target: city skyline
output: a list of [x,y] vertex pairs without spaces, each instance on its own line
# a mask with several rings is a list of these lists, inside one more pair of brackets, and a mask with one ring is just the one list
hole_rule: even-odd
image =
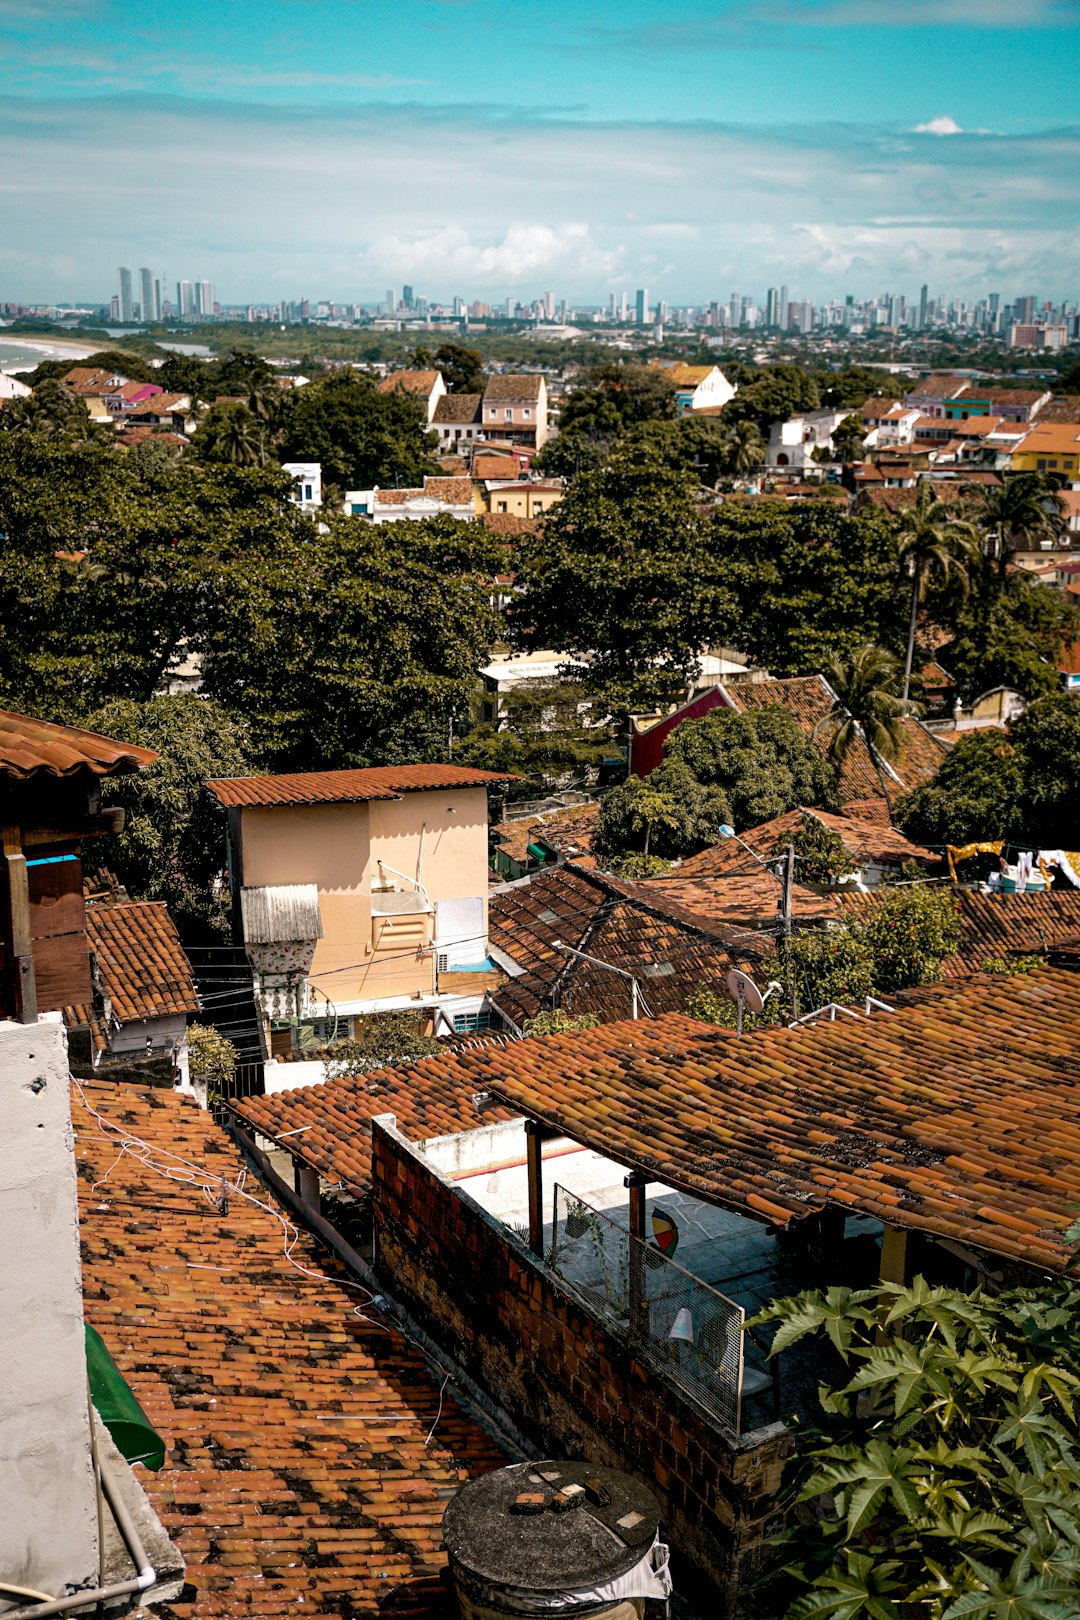
[[386,285],[456,283],[478,296],[533,298],[556,282],[574,302],[605,303],[611,291],[645,286],[674,306],[702,298],[705,289],[786,281],[819,300],[843,281],[865,286],[934,284],[971,301],[995,289],[1027,285],[1053,301],[1067,297],[1080,248],[1080,141],[1071,68],[1080,32],[1072,0],[911,0],[905,9],[870,0],[747,0],[747,4],[628,0],[618,15],[572,0],[556,12],[525,0],[493,30],[478,27],[475,3],[416,0],[358,8],[353,0],[257,0],[242,13],[192,0],[183,31],[147,23],[135,31],[118,0],[0,0],[0,13],[13,46],[0,70],[0,155],[9,178],[8,219],[0,259],[0,297],[71,300],[114,275],[117,238],[129,241],[132,264],[194,263],[235,302],[311,294],[376,301]]

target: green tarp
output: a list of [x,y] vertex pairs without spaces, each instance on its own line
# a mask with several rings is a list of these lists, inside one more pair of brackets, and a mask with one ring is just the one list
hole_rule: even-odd
[[165,1458],[165,1443],[153,1428],[128,1385],[120,1373],[99,1334],[88,1324],[84,1324],[89,1385],[93,1405],[120,1452],[129,1463],[140,1462],[152,1470],[162,1468]]

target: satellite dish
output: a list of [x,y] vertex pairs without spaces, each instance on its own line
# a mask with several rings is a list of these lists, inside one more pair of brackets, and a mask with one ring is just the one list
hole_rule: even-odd
[[726,975],[726,986],[733,999],[743,1008],[753,1013],[760,1013],[764,1006],[764,997],[755,982],[744,972],[736,968],[731,968]]

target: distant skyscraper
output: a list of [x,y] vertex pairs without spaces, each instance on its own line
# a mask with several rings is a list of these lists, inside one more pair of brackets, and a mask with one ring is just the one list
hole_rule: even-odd
[[780,289],[779,312],[779,326],[781,330],[787,330],[789,325],[789,293],[787,285],[782,285]]
[[204,280],[196,283],[195,288],[196,312],[203,316],[214,316],[214,291],[213,284],[208,281]]
[[636,321],[638,325],[644,325],[648,323],[650,310],[649,305],[649,292],[647,288],[637,289],[636,298]]
[[118,267],[118,291],[120,318],[122,322],[129,323],[133,318],[132,280],[130,267]]
[[625,290],[620,294],[619,309],[619,318],[620,322],[625,324],[628,318],[628,294]]
[[181,319],[193,319],[195,312],[195,300],[193,283],[189,280],[183,280],[177,283],[177,313]]
[[141,295],[141,317],[143,321],[151,321],[155,318],[153,286],[153,278],[149,268],[141,268],[139,272]]
[[550,290],[543,292],[541,302],[545,319],[549,322],[554,321],[556,313],[556,301],[554,292]]
[[1030,295],[1014,299],[1013,310],[1014,321],[1019,324],[1031,323],[1034,319],[1036,300],[1034,296]]
[[414,288],[410,285],[406,283],[403,287],[402,297],[406,310],[412,311],[414,303]]
[[768,328],[776,328],[779,324],[779,293],[776,287],[768,289],[766,303],[766,318],[765,323]]
[[396,298],[395,289],[391,288],[386,288],[384,296],[384,305],[387,313],[393,313],[396,307]]
[[919,324],[920,329],[926,329],[929,319],[929,301],[928,284],[923,284],[920,291]]

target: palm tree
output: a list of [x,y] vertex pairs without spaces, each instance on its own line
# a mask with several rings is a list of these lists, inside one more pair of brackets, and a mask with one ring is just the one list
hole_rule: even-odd
[[983,496],[979,524],[992,541],[1000,575],[1004,579],[1010,557],[1021,540],[1029,544],[1059,538],[1062,527],[1063,502],[1060,494],[1042,472],[1023,472],[1010,479],[999,488],[979,493]]
[[904,716],[913,707],[897,695],[898,662],[892,654],[872,643],[864,643],[846,655],[835,654],[825,661],[824,673],[834,695],[834,704],[828,715],[814,727],[814,733],[828,736],[828,756],[839,770],[857,739],[864,740],[878,777],[891,818],[892,809],[884,761],[895,759],[904,736]]
[[751,473],[765,461],[766,447],[758,429],[753,422],[742,422],[737,425],[728,440],[728,471],[736,477]]
[[966,594],[969,581],[969,571],[982,554],[981,536],[976,526],[966,520],[950,518],[946,504],[939,500],[928,481],[920,483],[914,506],[902,510],[897,524],[898,556],[902,565],[907,564],[912,582],[911,608],[903,684],[902,703],[908,705],[919,607],[924,587],[935,574],[943,580],[956,577]]

